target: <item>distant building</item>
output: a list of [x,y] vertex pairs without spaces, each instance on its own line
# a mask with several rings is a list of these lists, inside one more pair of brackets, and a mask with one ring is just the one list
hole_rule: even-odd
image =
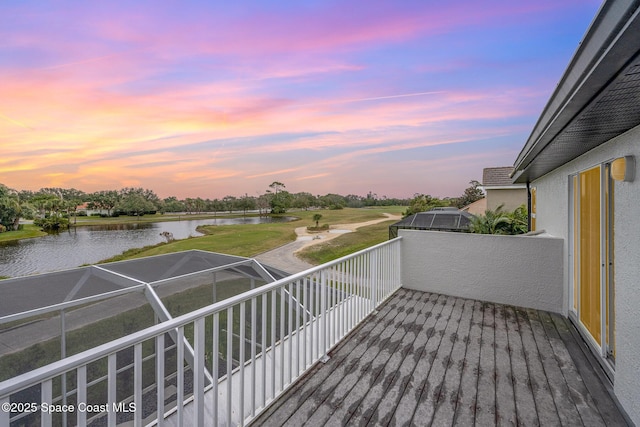
[[476,201],[467,205],[460,209],[461,211],[469,213],[473,215],[484,215],[487,208],[487,200],[485,196],[483,198]]
[[512,211],[524,204],[526,207],[527,201],[527,192],[525,184],[514,184],[511,177],[514,167],[492,167],[483,169],[483,177],[482,186],[486,194],[486,210],[495,210],[502,204],[502,211]]

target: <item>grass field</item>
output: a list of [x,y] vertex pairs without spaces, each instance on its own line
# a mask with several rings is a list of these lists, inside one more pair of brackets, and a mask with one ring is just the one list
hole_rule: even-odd
[[31,238],[45,236],[48,234],[40,230],[40,228],[32,224],[23,224],[23,229],[16,231],[9,231],[0,233],[0,242],[4,242],[13,241]]
[[[295,240],[295,228],[299,227],[314,226],[313,216],[316,212],[322,214],[321,224],[333,225],[338,224],[363,222],[382,218],[385,212],[399,214],[406,208],[400,206],[374,208],[310,211],[298,211],[286,214],[300,218],[295,221],[284,223],[277,223],[246,225],[202,226],[197,229],[206,235],[138,249],[133,249],[104,261],[108,262],[169,253],[193,249],[198,249],[240,256],[251,257]],[[342,241],[346,238],[350,243],[341,249],[342,253],[352,253],[345,247],[353,245],[359,249],[370,246],[368,242],[373,241],[377,243],[386,239],[389,233],[382,228],[388,228],[388,224],[369,231],[360,231],[336,238],[335,241]]]

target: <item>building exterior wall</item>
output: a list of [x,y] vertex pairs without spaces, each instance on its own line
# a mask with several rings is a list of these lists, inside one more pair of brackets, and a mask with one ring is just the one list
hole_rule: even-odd
[[461,210],[469,213],[473,215],[484,215],[487,208],[487,201],[486,197],[478,200],[460,209]]
[[504,236],[432,231],[399,230],[399,235],[403,237],[401,266],[403,287],[407,288],[511,305],[545,310],[560,313],[563,307],[562,288],[562,253],[563,243],[561,239],[536,236]]
[[487,210],[494,210],[503,203],[504,205],[502,209],[504,211],[512,211],[524,203],[525,207],[527,203],[527,193],[526,188],[504,189],[496,189],[486,188]]
[[[616,396],[634,423],[640,426],[640,342],[640,334],[638,330],[640,326],[640,263],[638,259],[640,252],[640,179],[637,175],[633,182],[614,182],[614,274],[615,296],[616,352],[614,380],[614,389]],[[537,208],[536,217],[537,229],[545,229],[550,235],[564,238],[563,261],[563,314],[568,315],[569,266],[573,265],[573,260],[569,258],[569,229],[570,225],[569,210],[569,176],[583,170],[613,159],[629,155],[635,156],[636,162],[640,161],[640,126],[594,149],[531,183],[537,190]]]

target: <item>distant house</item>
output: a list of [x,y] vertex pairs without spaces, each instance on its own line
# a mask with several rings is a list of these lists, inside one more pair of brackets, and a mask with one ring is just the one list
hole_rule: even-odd
[[473,215],[484,215],[487,208],[487,199],[488,198],[484,197],[474,202],[467,205],[460,209],[461,211],[466,212]]
[[634,172],[636,162],[640,155],[640,8],[638,2],[616,0],[604,2],[552,95],[515,162],[514,182],[530,187],[532,227],[564,239],[564,313],[570,317],[610,377],[615,395],[634,423],[640,424],[640,294],[640,179]]
[[492,167],[483,169],[483,177],[482,186],[486,194],[486,210],[495,210],[502,204],[502,211],[512,211],[524,204],[527,205],[527,192],[525,184],[517,183],[513,183],[511,177],[514,168],[510,166],[505,167]]

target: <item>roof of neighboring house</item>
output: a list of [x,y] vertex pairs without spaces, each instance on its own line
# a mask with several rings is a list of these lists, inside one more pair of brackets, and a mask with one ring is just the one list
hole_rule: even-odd
[[482,183],[484,187],[499,186],[509,186],[513,185],[511,177],[514,168],[510,166],[504,167],[492,167],[483,169],[483,181]]
[[487,201],[486,196],[460,209],[461,211],[469,213],[473,215],[483,215],[487,209]]
[[515,162],[514,182],[525,183],[536,179],[640,124],[640,70],[640,0],[606,0],[591,24],[526,143]]

